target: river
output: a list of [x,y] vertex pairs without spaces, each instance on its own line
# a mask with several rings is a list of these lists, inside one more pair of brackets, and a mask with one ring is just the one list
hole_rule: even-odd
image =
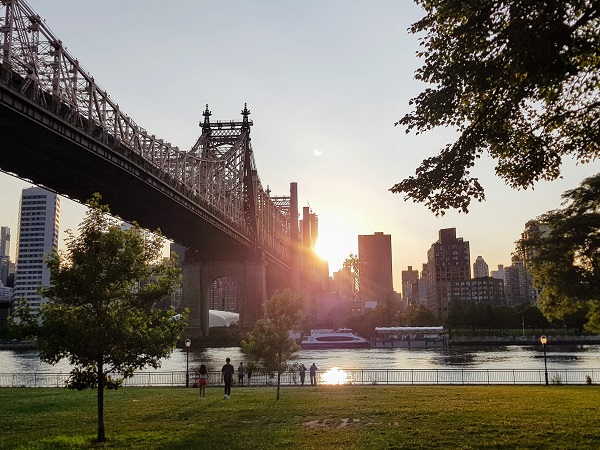
[[[496,347],[456,347],[444,349],[386,349],[376,348],[343,350],[339,349],[321,350],[302,350],[297,353],[299,363],[304,363],[307,367],[314,362],[323,371],[335,366],[345,369],[446,369],[453,368],[486,369],[540,369],[543,365],[543,354],[541,346],[500,346]],[[574,345],[570,346],[547,346],[547,363],[549,369],[600,369],[600,345]],[[68,373],[70,369],[68,361],[63,360],[54,366],[40,362],[36,351],[28,350],[0,350],[0,373],[6,374],[43,372]],[[239,347],[195,349],[191,347],[189,354],[190,370],[194,370],[201,364],[206,364],[209,370],[219,370],[228,356],[232,362],[237,367],[240,361],[247,361]],[[159,371],[183,371],[186,366],[186,351],[179,349],[174,351],[170,358],[164,359]],[[145,369],[151,372],[155,369]]]

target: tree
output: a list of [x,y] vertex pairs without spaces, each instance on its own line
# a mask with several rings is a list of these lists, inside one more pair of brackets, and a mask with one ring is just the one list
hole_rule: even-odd
[[248,336],[248,341],[242,340],[242,351],[250,357],[253,364],[259,365],[266,374],[270,376],[277,374],[277,401],[280,397],[280,386],[281,376],[288,368],[288,361],[296,358],[295,354],[301,347],[290,337],[289,332],[297,327],[304,318],[301,311],[302,303],[302,297],[294,294],[289,289],[282,292],[277,292],[263,304],[264,317],[257,322]]
[[563,200],[562,208],[547,212],[536,219],[547,227],[547,231],[542,230],[525,237],[516,243],[518,250],[526,261],[528,271],[532,276],[534,285],[542,289],[538,301],[540,309],[548,319],[563,319],[582,310],[587,311],[587,321],[585,328],[591,332],[600,333],[600,173],[582,181],[579,187],[565,192],[562,196]]
[[405,198],[425,203],[434,213],[443,215],[445,209],[454,208],[467,212],[471,199],[484,200],[484,189],[469,171],[484,152],[497,161],[496,172],[511,188],[526,189],[539,180],[554,180],[561,175],[561,158],[568,156],[582,163],[595,159],[600,153],[600,3],[596,0],[509,0],[501,2],[490,0],[415,0],[426,11],[426,16],[409,28],[412,33],[428,33],[421,43],[423,50],[417,54],[426,61],[416,73],[416,79],[433,84],[410,102],[416,108],[396,123],[419,133],[438,127],[454,128],[460,133],[455,142],[446,145],[437,156],[425,159],[414,175],[391,187],[392,192],[405,194]]
[[353,330],[360,335],[367,338],[375,336],[375,327],[381,327],[394,326],[397,322],[398,315],[393,306],[387,302],[379,302],[375,308],[364,309],[362,314],[354,315],[349,315],[343,322],[345,326]]
[[439,322],[435,315],[433,311],[425,306],[417,305],[410,305],[406,310],[405,316],[408,326],[432,326]]
[[21,327],[36,338],[41,360],[53,364],[66,357],[73,366],[67,384],[70,389],[97,388],[98,427],[97,442],[105,442],[104,409],[104,389],[117,389],[125,378],[133,376],[133,372],[146,366],[159,367],[161,358],[169,357],[186,325],[187,311],[176,321],[174,310],[165,311],[155,308],[154,304],[174,291],[180,281],[180,273],[173,259],[161,261],[164,239],[159,235],[153,235],[143,230],[136,224],[126,230],[122,229],[117,219],[109,216],[109,207],[101,204],[101,195],[96,194],[88,203],[87,214],[79,229],[79,237],[68,231],[65,253],[53,253],[47,263],[51,273],[51,286],[41,290],[49,302],[40,308],[40,318],[29,316],[22,308],[17,314]]

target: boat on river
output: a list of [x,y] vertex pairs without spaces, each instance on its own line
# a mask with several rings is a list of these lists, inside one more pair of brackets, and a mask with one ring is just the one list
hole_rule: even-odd
[[313,329],[309,335],[302,336],[301,345],[302,349],[346,349],[367,348],[371,347],[370,341],[354,332],[353,330],[346,328],[341,328],[336,330],[330,329]]
[[437,327],[375,327],[374,347],[381,348],[435,348],[446,347],[448,344],[447,337],[443,332],[443,326]]

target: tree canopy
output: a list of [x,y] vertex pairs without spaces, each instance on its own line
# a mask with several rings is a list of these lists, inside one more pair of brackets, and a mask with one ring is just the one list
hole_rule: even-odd
[[266,374],[272,376],[277,375],[277,401],[280,396],[280,377],[288,368],[288,361],[295,358],[295,354],[300,348],[290,336],[289,332],[297,328],[303,319],[302,309],[302,297],[293,293],[289,289],[281,292],[277,292],[263,304],[264,317],[257,321],[253,329],[248,336],[248,341],[242,341],[242,351],[251,357],[253,362],[259,365]]
[[550,211],[536,219],[544,227],[518,241],[517,246],[518,250],[526,261],[527,267],[532,276],[534,285],[542,290],[538,301],[541,311],[551,320],[555,318],[562,319],[582,311],[587,315],[586,330],[600,334],[600,173],[584,180],[580,186],[564,193],[562,208]]
[[88,203],[89,208],[86,217],[80,226],[78,235],[68,232],[65,252],[56,252],[47,261],[51,274],[51,286],[41,290],[49,302],[41,306],[39,318],[28,316],[26,308],[17,313],[22,329],[36,337],[41,360],[53,365],[65,357],[73,367],[68,382],[68,388],[81,390],[90,387],[98,389],[98,442],[105,441],[104,418],[104,388],[117,389],[125,378],[133,376],[134,371],[146,366],[159,367],[161,359],[170,355],[186,325],[186,312],[176,321],[174,309],[165,312],[154,305],[176,289],[180,281],[180,272],[173,259],[162,260],[162,249],[164,240],[160,235],[147,232],[135,224],[126,230],[118,220],[108,215],[109,207],[101,204],[101,196],[97,193]]
[[567,156],[583,163],[598,158],[600,150],[600,3],[596,0],[509,0],[501,2],[490,0],[415,0],[427,14],[410,28],[411,33],[425,33],[418,56],[424,59],[424,65],[416,73],[416,78],[431,85],[409,103],[415,108],[396,123],[419,133],[438,127],[454,128],[459,134],[455,142],[447,144],[438,155],[424,159],[414,175],[391,187],[392,192],[405,194],[405,198],[425,203],[435,214],[443,214],[445,209],[454,208],[467,212],[471,199],[484,200],[484,188],[470,172],[477,159],[486,154],[497,161],[495,172],[512,188],[525,189],[540,180],[554,180],[560,176],[562,158]]

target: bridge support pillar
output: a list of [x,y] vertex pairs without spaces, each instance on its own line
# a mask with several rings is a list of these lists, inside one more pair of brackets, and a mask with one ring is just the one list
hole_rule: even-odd
[[245,264],[245,282],[244,291],[241,296],[243,299],[242,306],[239,310],[240,314],[240,328],[252,328],[256,322],[262,317],[262,304],[267,300],[266,281],[266,268],[264,263],[250,262]]
[[189,264],[187,263],[182,266],[182,307],[190,309],[189,322],[189,326],[186,334],[190,336],[199,337],[207,337],[209,328],[209,311],[208,294],[203,295],[202,276],[202,266],[198,263]]
[[210,262],[194,260],[186,260],[183,265],[182,306],[190,309],[189,326],[186,335],[204,337],[208,335],[209,327],[210,290],[213,282],[221,277],[226,277],[234,282],[236,286],[236,299],[237,307],[236,311],[240,314],[240,327],[248,329],[253,327],[256,321],[262,317],[262,305],[267,298],[266,279],[266,267],[264,262],[258,261],[226,262],[214,261]]

